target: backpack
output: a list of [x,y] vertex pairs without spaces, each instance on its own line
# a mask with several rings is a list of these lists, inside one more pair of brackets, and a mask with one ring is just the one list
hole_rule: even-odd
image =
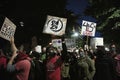
[[35,64],[33,60],[30,61],[31,65],[29,73],[28,80],[35,80]]
[[116,65],[117,63],[116,67],[116,71],[118,76],[120,76],[120,55],[118,55],[114,58],[118,58],[116,60]]
[[45,72],[44,70],[45,70],[43,65],[44,64],[37,60],[32,60],[30,61],[31,65],[29,75],[28,80],[41,80],[39,79],[44,80],[45,80],[44,77],[45,79],[45,74],[44,76]]
[[45,78],[45,68],[43,64],[43,63],[38,60],[34,60],[35,66],[35,80],[44,80]]

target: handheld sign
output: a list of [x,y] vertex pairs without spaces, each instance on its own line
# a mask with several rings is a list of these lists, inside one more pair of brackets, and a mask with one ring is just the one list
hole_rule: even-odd
[[9,41],[10,41],[11,37],[14,37],[15,32],[16,28],[16,25],[12,22],[6,17],[2,26],[0,33],[0,37],[1,37]]
[[67,20],[66,18],[62,18],[53,16],[47,16],[47,18],[43,31],[43,33],[51,34],[60,36],[66,33],[65,32],[65,31]]
[[62,40],[60,39],[53,39],[52,41],[52,45],[57,48],[57,49],[62,50]]
[[82,28],[81,35],[91,36],[95,36],[96,24],[96,23],[83,20],[82,24]]

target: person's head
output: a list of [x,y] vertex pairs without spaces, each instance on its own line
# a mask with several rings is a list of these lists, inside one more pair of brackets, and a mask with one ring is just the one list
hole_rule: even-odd
[[39,59],[41,55],[41,46],[39,45],[37,45],[31,53],[32,54],[30,54],[32,58]]
[[55,57],[53,56],[57,55],[57,48],[53,47],[54,46],[49,46],[48,48],[47,46],[46,52],[48,57]]
[[80,58],[84,58],[85,56],[85,52],[83,48],[79,48],[79,52]]
[[105,55],[106,55],[104,46],[97,46],[97,48],[96,55],[100,57],[104,56]]
[[42,49],[42,53],[45,53],[46,51],[46,47],[43,47]]
[[41,47],[40,45],[37,45],[34,50],[35,50],[35,52],[41,53],[42,52]]

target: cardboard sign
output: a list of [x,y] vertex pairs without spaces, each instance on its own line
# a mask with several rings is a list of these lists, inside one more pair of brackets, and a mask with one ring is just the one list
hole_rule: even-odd
[[81,35],[91,36],[95,36],[96,27],[96,23],[83,20],[82,24],[82,28]]
[[2,26],[0,33],[0,37],[1,37],[9,41],[10,41],[11,37],[14,37],[15,32],[16,28],[16,25],[7,18],[5,18],[5,20]]
[[69,49],[70,50],[76,47],[76,40],[75,39],[67,38],[66,37],[65,42],[68,50]]
[[96,45],[97,46],[104,46],[104,39],[101,37],[94,37],[96,38],[91,38],[90,42],[90,46],[94,49],[97,49]]
[[57,49],[62,50],[62,40],[60,39],[53,39],[52,41],[52,45],[57,48]]
[[67,20],[66,18],[62,18],[53,16],[47,16],[47,19],[44,27],[43,32],[44,33],[55,35],[61,36],[61,35],[65,34],[65,32]]

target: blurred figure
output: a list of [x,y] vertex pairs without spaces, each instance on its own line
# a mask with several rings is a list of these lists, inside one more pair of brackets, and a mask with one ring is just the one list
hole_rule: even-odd
[[34,65],[34,69],[33,69],[32,73],[34,76],[34,80],[45,80],[45,67],[43,61],[41,59],[42,54],[41,50],[41,46],[40,45],[36,45],[38,46],[35,46],[34,51],[32,51],[31,55],[32,61]]
[[85,51],[81,48],[80,47],[79,52],[80,57],[78,59],[78,65],[79,73],[78,77],[79,75],[79,80],[93,80],[94,75],[96,70],[95,68],[94,61],[90,58],[89,57],[87,51]]
[[7,60],[7,58],[3,53],[1,49],[0,50],[0,80],[7,80],[7,76],[8,77],[6,73]]
[[112,58],[116,55],[116,45],[115,44],[111,44],[110,47],[110,54]]
[[25,55],[24,53],[19,51],[16,46],[14,42],[14,38],[12,38],[10,42],[12,51],[12,55],[8,62],[7,67],[7,72],[8,70],[11,74],[14,73],[13,75],[14,75],[12,79],[10,80],[28,80],[29,73],[31,64],[30,65],[30,60],[31,60],[26,53]]
[[70,54],[69,56],[70,52],[66,57],[62,64],[61,69],[61,77],[62,79],[60,80],[70,80],[70,73],[69,75],[70,67]]
[[95,61],[96,57],[94,51],[91,49],[90,48],[88,52],[87,50],[87,55],[93,60]]
[[70,80],[78,80],[78,68],[77,57],[77,53],[79,50],[78,49],[74,49],[73,52],[70,53],[70,67],[69,68]]
[[[47,60],[46,64],[47,72],[47,80],[60,80],[61,79],[60,75],[61,76],[60,74],[61,72],[60,73],[61,63],[62,65],[61,60],[60,61],[59,58],[60,60],[60,56],[57,56],[57,52],[56,54],[57,51],[55,50],[57,49],[51,46],[48,48],[47,49]],[[58,60],[59,60],[59,64],[58,61]]]
[[108,56],[107,55],[105,52],[105,50],[104,46],[97,46],[96,57],[95,63],[96,71],[94,78],[94,80],[116,80],[116,74],[115,67],[115,63],[113,59],[114,58],[112,58]]
[[92,80],[94,76],[95,72],[95,67],[94,63],[87,55],[81,47],[78,51],[78,48],[77,51],[76,49],[74,53],[76,54],[75,57],[76,55],[75,59],[75,63],[70,65],[72,67],[73,64],[75,66],[72,68],[70,68],[70,74],[71,80]]
[[43,47],[42,49],[41,58],[40,56],[41,61],[43,61],[44,62],[46,58],[46,47]]
[[117,80],[120,80],[120,53],[118,53],[114,58],[116,62],[116,70],[117,76]]
[[61,52],[62,55],[60,55],[62,56],[58,55],[58,51],[57,48],[56,48],[51,45],[47,47],[46,52],[47,56],[46,63],[46,80],[61,80],[61,67],[63,62],[66,58],[67,53],[67,49],[65,43],[64,44],[64,39],[62,39],[62,46],[63,50]]

